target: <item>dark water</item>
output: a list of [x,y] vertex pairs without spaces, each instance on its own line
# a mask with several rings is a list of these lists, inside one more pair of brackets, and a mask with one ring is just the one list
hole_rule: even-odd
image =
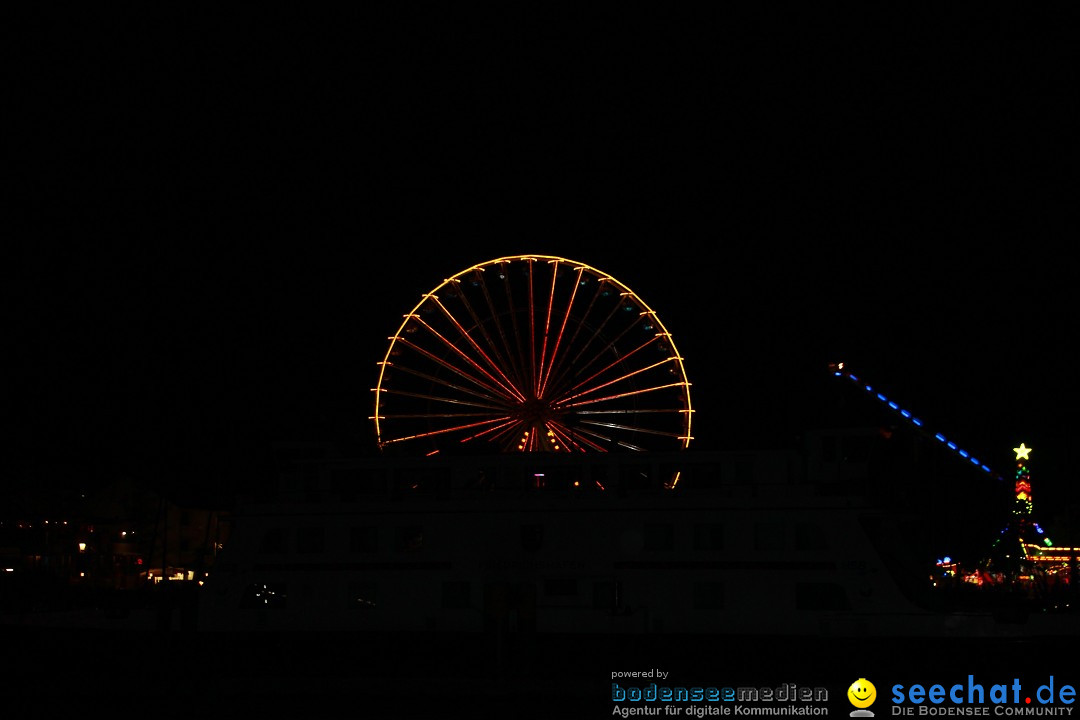
[[[1076,638],[1043,637],[1003,641],[974,639],[864,639],[696,636],[559,636],[509,637],[500,642],[481,636],[213,633],[158,631],[131,632],[48,630],[15,627],[5,630],[5,708],[46,718],[99,709],[189,717],[398,717],[598,717],[612,717],[611,685],[645,687],[652,682],[674,686],[724,687],[729,686],[826,688],[831,715],[847,717],[846,688],[858,678],[871,679],[883,699],[894,685],[966,683],[969,675],[987,686],[1019,680],[1032,690],[1054,675],[1057,683],[1080,685],[1080,657]],[[612,673],[657,671],[669,673],[667,678],[612,678]]]

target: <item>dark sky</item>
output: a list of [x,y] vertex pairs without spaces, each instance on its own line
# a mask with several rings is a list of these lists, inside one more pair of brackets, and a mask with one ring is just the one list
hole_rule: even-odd
[[1046,26],[1004,17],[964,18],[909,33],[901,18],[659,16],[631,29],[609,18],[581,18],[557,31],[536,33],[527,19],[439,16],[290,15],[210,18],[179,9],[171,16],[42,18],[27,28],[16,69],[19,127],[7,140],[17,160],[8,173],[19,189],[16,262],[8,266],[10,344],[5,403],[13,421],[8,458],[18,476],[138,474],[208,479],[242,472],[267,439],[328,438],[370,447],[371,392],[387,338],[421,294],[471,264],[518,252],[563,255],[614,275],[656,310],[681,350],[693,388],[699,445],[728,448],[758,437],[783,445],[830,391],[825,363],[844,360],[945,432],[1006,469],[1020,440],[1033,447],[1033,477],[1066,494],[1075,456],[1074,287],[1076,104],[1068,69],[1076,54]]

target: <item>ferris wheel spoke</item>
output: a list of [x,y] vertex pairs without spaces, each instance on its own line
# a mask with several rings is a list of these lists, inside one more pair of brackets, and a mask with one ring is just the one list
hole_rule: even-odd
[[[590,319],[594,308],[603,296],[605,285],[605,278],[600,278],[596,283],[596,287],[590,300],[581,315],[580,321],[575,324],[573,332],[568,342],[570,346],[574,345],[583,331],[590,327]],[[585,280],[584,276],[585,266],[579,266],[578,284],[579,288]]]
[[423,355],[432,361],[470,382],[476,386],[484,389],[494,394],[494,396],[500,396],[509,401],[514,401],[518,398],[498,387],[494,387],[484,382],[475,376],[471,375],[455,364],[451,363],[421,347],[401,337],[399,341]]
[[581,422],[592,426],[603,427],[637,433],[642,433],[672,437],[679,437],[679,434],[655,429],[642,426],[635,426],[606,422],[601,422],[589,420],[582,420]]
[[530,431],[526,423],[518,423],[511,427],[505,428],[495,436],[494,441],[500,443],[503,448],[510,451],[532,451],[536,449],[536,439]]
[[452,418],[456,419],[467,418],[490,418],[492,413],[446,413],[424,412],[422,413],[390,413],[384,414],[384,418],[400,420],[409,419],[448,419]]
[[[566,305],[552,351],[550,361],[546,372],[542,373],[541,384],[537,393],[538,397],[544,397],[549,378],[556,365],[556,361],[561,343],[574,306],[584,269],[580,267],[576,269],[576,275],[569,299]],[[554,293],[554,280],[552,294]]]
[[[403,390],[388,389],[384,392],[388,395],[396,397],[404,397],[420,399],[439,404],[456,405],[500,412],[506,412],[506,405],[491,405],[473,402],[467,400],[416,392],[412,392]],[[400,418],[401,415],[394,415]]]
[[595,437],[602,438],[606,443],[617,445],[636,452],[645,451],[644,447],[634,444],[622,439],[592,431],[584,427],[578,426],[576,430],[579,436],[586,435],[591,435]]
[[[585,341],[583,345],[572,359],[570,363],[571,366],[576,366],[584,354],[590,350],[595,340],[603,336],[602,334],[612,320],[617,314],[620,306],[616,303],[599,324],[595,327],[593,332]],[[601,284],[597,289],[597,298],[603,297],[606,290],[603,284],[606,280],[601,280]],[[602,356],[604,351],[602,350],[592,353],[593,361],[597,356]],[[608,345],[610,349],[610,342]]]
[[536,350],[535,303],[534,280],[534,272],[535,263],[533,259],[529,257],[528,262],[528,309],[529,333],[528,337],[529,343],[529,349],[530,387],[535,393],[535,388],[537,384]]
[[[421,318],[417,318],[417,322],[424,327],[447,348],[453,351],[459,358],[500,387],[510,395],[516,396],[518,400],[524,400],[524,395],[507,379],[510,385],[505,384],[485,369],[465,352],[442,334]],[[438,304],[437,297],[434,301]]]
[[656,418],[662,422],[673,416],[677,417],[686,410],[679,408],[635,408],[612,410],[585,409],[577,408],[573,413],[579,417],[618,416],[639,417],[645,420]]
[[499,425],[485,429],[461,440],[460,442],[463,443],[482,438],[487,435],[492,435],[501,436],[508,433],[508,429],[512,430],[514,425],[520,425],[520,422],[514,419],[509,419]]
[[[558,386],[563,383],[568,372],[573,372],[580,374],[583,368],[578,365],[580,359],[589,349],[599,332],[614,315],[617,307],[612,309],[608,316],[594,329],[590,319],[597,304],[606,295],[610,295],[611,291],[607,287],[607,278],[601,278],[596,283],[596,288],[586,307],[574,327],[571,335],[567,342],[567,351],[554,359],[552,370],[555,371],[554,385]],[[574,292],[581,286],[584,267],[580,267],[578,277]],[[582,333],[587,328],[590,332],[589,336],[584,340],[582,345],[578,346],[578,340]]]
[[[591,437],[609,444],[613,442],[613,438],[611,436],[605,435],[594,430],[578,426],[574,431],[574,436],[589,444],[594,444],[587,438]],[[603,449],[603,446],[597,445],[593,445],[597,449]]]
[[[603,374],[620,365],[625,364],[625,361],[645,348],[655,343],[659,336],[654,336],[641,345],[631,350],[624,355],[618,358],[572,387],[568,388],[565,392],[570,393],[583,386],[587,386]],[[564,396],[555,401],[557,402],[577,396],[572,396],[566,397]],[[591,389],[598,389],[594,387]]]
[[485,438],[507,450],[513,449],[515,443],[520,443],[517,439],[524,435],[528,436],[527,424],[516,418],[512,418],[496,426],[485,429],[461,441],[462,443]]
[[[479,282],[479,288],[487,306],[488,316],[494,325],[506,354],[506,367],[515,377],[517,387],[525,387],[527,383],[525,375],[519,362],[519,353],[512,349],[498,309],[486,282]],[[483,330],[485,325],[467,298],[464,298],[465,303],[475,324]],[[501,268],[498,272],[503,280],[507,279],[508,275],[505,269]],[[508,282],[506,289],[508,300],[510,295]],[[482,277],[481,271],[477,270],[474,274]],[[489,341],[494,349],[495,344]]]
[[[528,360],[522,344],[522,332],[519,326],[518,313],[510,312],[511,326],[516,351],[517,365],[521,379],[521,387],[527,387],[529,382]],[[506,271],[502,278],[508,308],[515,308],[515,302],[510,280],[510,272]]]
[[[570,446],[579,451],[585,451],[589,449],[605,453],[608,449],[592,441],[587,435],[599,436],[581,427],[571,428],[560,422],[549,422],[549,428],[552,432],[569,450]],[[599,437],[607,442],[610,438]]]
[[631,408],[629,409],[612,409],[608,410],[598,409],[579,409],[575,410],[575,415],[638,415],[661,414],[673,414],[686,412],[686,410],[678,408]]
[[[521,400],[525,398],[515,386],[513,381],[505,374],[501,368],[475,340],[454,316],[436,297],[434,301],[448,319],[491,369],[501,377],[500,385],[510,388]],[[477,369],[483,371],[479,365],[472,363]],[[468,360],[467,356],[459,350],[462,356]],[[489,374],[492,380],[497,379]],[[451,346],[457,349],[451,342]]]
[[[639,314],[633,322],[609,340],[603,347],[591,354],[587,362],[579,363],[584,350],[578,354],[570,365],[576,374],[580,374],[592,367],[599,359],[609,356],[616,357],[612,364],[625,364],[626,356],[616,351],[619,341],[639,322],[643,314]],[[601,374],[605,370],[601,370],[593,376]]]
[[[506,335],[502,327],[486,284],[481,282],[479,286],[486,301],[491,318],[502,341],[506,356],[501,353],[498,346],[462,288],[460,279],[456,279],[458,293],[456,297],[461,303],[472,322],[472,326],[481,334],[495,360],[493,366],[505,377],[504,369],[517,377],[513,380],[507,378],[508,382],[516,387],[523,388],[524,384],[512,361],[513,358]],[[452,320],[456,322],[451,312],[447,314]],[[481,271],[476,269],[475,274],[480,275]]]
[[568,429],[560,423],[556,421],[550,421],[545,424],[549,435],[555,442],[554,449],[558,451],[570,452],[577,447],[571,448],[568,438]]
[[[620,332],[610,339],[601,351],[593,355],[589,362],[580,368],[583,370],[589,367],[605,354],[612,352],[625,335],[639,323],[644,315],[644,313],[639,313],[633,321],[629,324]],[[626,306],[620,306],[625,309]],[[623,295],[625,298],[628,294]]]
[[556,284],[558,273],[558,265],[557,261],[548,261],[552,269],[550,286],[547,299],[547,306],[545,317],[542,340],[539,357],[539,365],[533,390],[536,397],[541,397],[541,386],[543,382],[544,370],[544,365],[549,337],[551,321],[554,305]]
[[562,425],[554,422],[550,427],[557,439],[562,442],[567,452],[573,451],[584,452],[587,450],[582,443],[589,445],[593,449],[599,451],[603,451],[602,446],[587,442],[584,438],[579,438],[583,443],[577,442],[569,429]]
[[[671,363],[672,359],[669,357],[651,365],[628,372],[621,376],[596,385],[575,395],[571,395],[567,397],[559,398],[557,405],[560,407],[573,407],[573,404],[568,404],[569,400],[590,395],[604,389],[621,382],[625,382],[639,375],[667,364]],[[636,392],[644,392],[652,390],[660,390],[664,388],[670,388],[670,385],[660,385],[659,388],[648,388],[643,391]],[[623,397],[623,392],[618,395],[608,396],[609,398],[618,397]]]
[[636,390],[579,402],[560,405],[560,409],[576,408],[582,405],[594,404],[657,391],[678,387],[683,387],[684,383],[679,382]]
[[[431,382],[433,386],[437,386],[444,390],[451,389],[479,399],[496,403],[504,409],[507,405],[503,396],[479,392],[471,388],[460,385],[411,368],[407,366],[392,365],[393,369],[398,372],[402,372]],[[384,387],[383,392],[389,393],[395,391]]]
[[478,422],[452,426],[423,432],[419,432],[411,435],[386,440],[381,444],[386,445],[436,436],[458,431],[467,430],[472,428],[499,422],[503,418],[498,418]]

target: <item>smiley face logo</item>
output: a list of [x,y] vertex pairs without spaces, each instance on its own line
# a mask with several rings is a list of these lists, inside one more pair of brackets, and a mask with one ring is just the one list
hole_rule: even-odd
[[850,685],[847,692],[848,698],[854,707],[862,709],[868,707],[873,704],[876,698],[876,689],[874,685],[864,678],[860,678]]

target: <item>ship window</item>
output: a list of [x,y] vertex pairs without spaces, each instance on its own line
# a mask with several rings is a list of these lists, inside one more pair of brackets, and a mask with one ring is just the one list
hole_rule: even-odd
[[672,524],[648,523],[644,525],[643,538],[643,549],[655,551],[668,551],[673,549],[673,528]]
[[243,609],[270,608],[282,608],[287,606],[287,583],[252,583],[247,585],[242,595],[239,607]]
[[852,436],[844,438],[843,446],[845,455],[845,461],[856,463],[864,463],[868,461],[870,453],[871,443],[871,438],[868,436]]
[[662,477],[666,479],[673,477],[675,473],[679,472],[679,482],[682,487],[690,487],[696,489],[715,489],[720,487],[723,483],[722,465],[713,463],[698,463],[688,464],[682,463],[677,465],[673,464],[662,464]]
[[357,475],[357,481],[356,493],[366,495],[385,495],[387,490],[388,480],[386,470],[367,468],[359,471]]
[[304,468],[303,475],[303,487],[305,498],[312,501],[317,500],[321,497],[321,492],[319,472],[317,467],[309,465]]
[[404,468],[397,473],[396,484],[399,493],[408,496],[420,496],[432,494],[438,492],[442,493],[449,489],[449,478],[446,470],[437,468]]
[[502,485],[497,481],[502,476],[498,467],[489,466],[479,470],[478,479],[480,490],[492,490]]
[[822,460],[825,462],[835,462],[837,458],[837,437],[830,435],[826,435],[821,438],[821,446]]
[[386,491],[387,480],[385,471],[372,469],[340,468],[331,471],[330,475],[332,488],[335,493],[344,499],[353,499],[358,495],[384,495]]
[[725,606],[725,589],[723,581],[696,581],[693,587],[693,607],[697,609],[723,609]]
[[471,587],[469,581],[444,581],[442,584],[442,607],[450,609],[461,609],[471,607]]
[[849,610],[850,606],[844,589],[836,583],[825,583],[801,582],[796,584],[796,608],[802,610],[828,611],[833,610]]
[[795,550],[825,550],[829,549],[829,544],[828,539],[820,526],[812,523],[797,523],[795,529],[796,537]]
[[356,526],[351,528],[350,533],[350,550],[354,553],[375,552],[378,548],[378,526]]
[[296,547],[297,553],[304,554],[316,554],[324,552],[325,548],[325,529],[320,527],[297,528],[296,539]]
[[547,466],[539,469],[535,475],[540,481],[538,485],[547,491],[568,491],[577,482],[580,488],[581,476],[580,469],[575,467],[555,466]]
[[538,524],[525,524],[520,527],[520,541],[523,549],[530,552],[536,552],[542,547],[543,541],[543,526]]
[[377,590],[377,583],[369,581],[357,581],[349,584],[348,589],[349,594],[348,597],[349,607],[358,610],[364,611],[376,608]]
[[608,476],[608,468],[599,464],[589,467],[589,480],[588,485],[590,489],[596,488],[602,490],[606,490],[611,483]]
[[642,463],[627,463],[620,466],[619,471],[620,487],[627,490],[637,490],[646,489],[652,486],[651,478],[652,466]]
[[734,463],[734,480],[736,484],[751,484],[755,482],[754,461],[752,457],[742,457],[736,459]]
[[404,551],[418,551],[422,549],[424,544],[424,535],[422,526],[405,526],[399,528],[398,539],[398,549]]
[[356,497],[358,484],[356,477],[356,471],[349,469],[335,469],[329,472],[330,480],[330,485],[333,493],[337,498],[347,501],[353,501]]
[[776,551],[785,549],[785,532],[786,528],[783,523],[775,522],[757,522],[754,527],[754,546],[756,550]]
[[284,554],[288,552],[288,533],[286,529],[278,527],[267,529],[261,541],[259,549],[259,553],[268,555],[277,554]]
[[572,596],[576,596],[578,592],[577,582],[577,578],[549,578],[544,580],[543,586],[544,594],[548,596],[558,596],[563,597]]
[[611,610],[619,606],[622,599],[622,594],[621,583],[618,581],[608,581],[595,581],[593,584],[593,607],[597,609],[602,609]]
[[694,546],[695,550],[709,551],[719,550],[723,550],[724,546],[724,529],[722,524],[718,523],[697,523],[694,528]]

